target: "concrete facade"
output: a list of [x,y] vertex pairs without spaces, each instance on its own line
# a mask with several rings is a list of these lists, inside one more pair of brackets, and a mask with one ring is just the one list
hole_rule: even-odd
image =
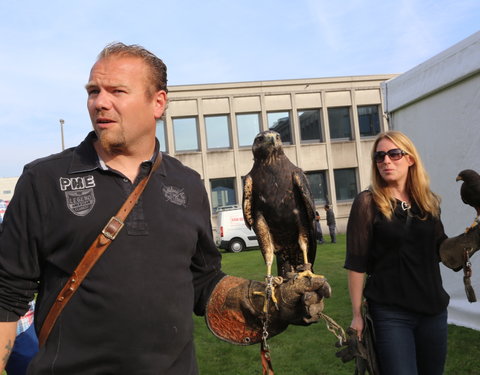
[[[212,201],[211,180],[219,178],[234,178],[235,203],[241,204],[242,194],[242,177],[248,173],[253,164],[251,149],[251,143],[247,146],[239,146],[237,115],[247,113],[258,113],[260,120],[260,131],[269,129],[268,113],[279,111],[288,112],[290,116],[292,139],[289,144],[284,144],[285,152],[292,162],[308,173],[312,171],[324,171],[326,178],[326,186],[327,199],[332,205],[337,218],[337,227],[340,233],[345,230],[352,199],[340,200],[335,191],[342,187],[335,186],[335,170],[348,168],[355,171],[356,193],[369,186],[370,172],[370,150],[376,135],[364,136],[360,134],[358,111],[358,106],[378,106],[380,131],[386,130],[387,123],[383,116],[383,105],[380,84],[396,75],[375,75],[328,78],[230,83],[175,86],[169,87],[169,105],[163,122],[159,126],[164,127],[164,150],[198,172],[204,181],[210,200]],[[179,151],[175,150],[175,118],[196,118],[196,127],[198,147],[196,150]],[[227,115],[229,144],[227,147],[214,149],[208,147],[205,118],[214,115]],[[319,109],[321,119],[321,141],[303,141],[300,133],[299,112],[311,109]],[[330,132],[328,108],[347,107],[350,113],[351,137],[332,139]],[[322,218],[326,218],[319,204],[318,209]],[[214,211],[211,218],[215,219]]]

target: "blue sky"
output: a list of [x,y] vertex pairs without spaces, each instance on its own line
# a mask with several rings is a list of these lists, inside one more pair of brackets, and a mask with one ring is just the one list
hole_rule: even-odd
[[60,118],[65,119],[64,136],[66,147],[76,146],[91,128],[86,108],[85,84],[98,52],[108,43],[114,41],[141,44],[162,58],[168,65],[169,85],[326,77],[405,72],[479,30],[480,4],[479,0],[294,0],[215,0],[198,1],[194,0],[138,0],[134,1],[112,0],[43,1],[33,0],[12,1],[0,0],[0,78],[0,177],[14,177],[20,175],[24,164],[31,160],[61,151]]

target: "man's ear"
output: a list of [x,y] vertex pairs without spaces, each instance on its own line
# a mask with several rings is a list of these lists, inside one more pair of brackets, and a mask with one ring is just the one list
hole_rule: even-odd
[[162,117],[165,111],[167,106],[167,102],[168,98],[167,97],[167,93],[163,90],[158,90],[154,95],[154,115],[156,119],[158,119]]

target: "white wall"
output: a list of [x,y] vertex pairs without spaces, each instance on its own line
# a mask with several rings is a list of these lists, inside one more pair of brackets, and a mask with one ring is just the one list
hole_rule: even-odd
[[[462,169],[474,169],[480,173],[480,32],[470,37],[404,74],[387,82],[383,88],[385,97],[386,109],[390,116],[390,127],[405,133],[412,139],[419,150],[431,179],[432,189],[442,197],[442,219],[447,235],[452,236],[459,234],[471,224],[476,214],[473,208],[464,204],[460,197],[460,183],[455,182],[455,178]],[[480,330],[480,250],[472,257],[473,269],[472,283],[479,302],[471,303],[467,301],[463,284],[463,271],[455,273],[442,265],[443,285],[451,297],[449,309],[449,322]]]

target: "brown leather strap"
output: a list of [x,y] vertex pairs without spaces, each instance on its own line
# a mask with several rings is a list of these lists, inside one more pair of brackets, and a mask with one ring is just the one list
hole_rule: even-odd
[[260,352],[262,367],[262,375],[274,375],[273,365],[272,367],[270,352],[268,347],[265,347],[263,340],[261,344]]
[[62,311],[96,262],[116,237],[122,228],[127,217],[137,202],[148,182],[151,176],[161,163],[161,154],[158,154],[155,162],[149,174],[140,182],[129,196],[115,216],[111,218],[91,245],[57,297],[49,311],[41,328],[39,336],[39,346],[44,345],[56,321]]
[[463,279],[466,293],[468,301],[471,303],[476,302],[477,300],[474,289],[473,288],[471,284],[471,278],[472,272],[470,258],[470,253],[474,250],[471,248],[467,249],[464,249],[464,263],[463,265],[464,275]]

